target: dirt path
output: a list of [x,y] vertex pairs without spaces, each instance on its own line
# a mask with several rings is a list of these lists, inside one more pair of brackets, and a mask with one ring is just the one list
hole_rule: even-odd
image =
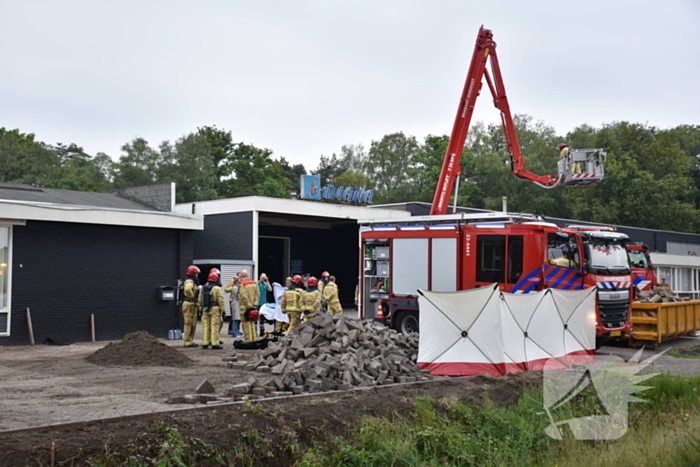
[[[82,421],[167,410],[172,410],[173,406],[163,403],[168,396],[193,393],[198,384],[206,378],[219,390],[236,383],[248,373],[229,369],[220,358],[234,351],[230,343],[225,351],[204,351],[200,349],[182,349],[176,340],[168,343],[196,361],[195,365],[185,368],[159,367],[106,367],[88,363],[84,358],[107,344],[106,342],[82,344],[58,347],[48,346],[0,348],[0,431],[76,421]],[[247,358],[246,354],[254,351],[236,351],[242,361]]]

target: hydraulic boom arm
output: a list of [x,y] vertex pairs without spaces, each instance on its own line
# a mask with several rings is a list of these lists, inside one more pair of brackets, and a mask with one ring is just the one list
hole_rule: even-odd
[[[481,26],[475,47],[443,164],[431,209],[431,215],[444,215],[447,211],[449,200],[456,181],[460,174],[460,162],[476,100],[482,87],[482,78],[485,77],[496,107],[500,110],[507,150],[510,156],[512,173],[518,177],[545,187],[555,187],[559,181],[558,177],[537,175],[524,169],[524,163],[520,150],[502,78],[492,31]],[[489,56],[490,57],[493,78],[486,67]]]

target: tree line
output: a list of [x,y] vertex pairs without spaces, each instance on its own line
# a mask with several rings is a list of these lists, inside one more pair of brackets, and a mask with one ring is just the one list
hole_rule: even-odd
[[[429,135],[422,141],[401,132],[386,135],[366,148],[360,144],[345,145],[336,153],[320,156],[316,167],[310,170],[274,155],[272,150],[234,142],[232,132],[207,125],[172,142],[166,140],[156,147],[138,137],[123,146],[118,161],[101,152],[91,156],[75,143],[50,145],[36,140],[34,134],[0,128],[0,182],[23,183],[41,187],[88,191],[99,191],[158,183],[176,182],[177,203],[255,195],[288,198],[293,190],[299,192],[299,176],[306,173],[320,176],[321,183],[374,190],[374,205],[410,201],[432,202],[449,137],[445,135]],[[545,189],[512,176],[501,125],[478,122],[471,127],[461,162],[462,177],[458,197],[459,206],[500,210],[503,195],[509,198],[509,210],[548,216],[684,232],[700,232],[700,125],[684,125],[664,130],[641,123],[615,122],[596,128],[583,124],[562,137],[550,126],[527,115],[516,115],[514,121],[526,169],[537,174],[556,174],[559,142],[567,142],[571,148],[604,148],[608,154],[605,180],[591,187]]]

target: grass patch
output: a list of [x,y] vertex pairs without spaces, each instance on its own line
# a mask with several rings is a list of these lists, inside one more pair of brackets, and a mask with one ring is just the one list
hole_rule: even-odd
[[[445,403],[429,399],[419,399],[411,416],[382,418],[366,418],[345,437],[309,449],[297,465],[305,467],[358,466],[472,466],[545,465],[590,467],[600,465],[637,466],[698,465],[700,461],[700,401],[698,397],[699,378],[687,378],[662,374],[644,383],[652,388],[639,394],[648,403],[635,403],[630,406],[629,426],[624,436],[618,440],[600,441],[577,440],[570,435],[559,441],[550,438],[543,432],[550,422],[543,413],[541,388],[525,390],[517,403],[509,407],[499,407],[489,400]],[[597,411],[596,394],[582,392],[559,418],[566,419]]]
[[668,355],[678,358],[696,359],[700,359],[700,355],[689,355],[673,350],[668,351]]

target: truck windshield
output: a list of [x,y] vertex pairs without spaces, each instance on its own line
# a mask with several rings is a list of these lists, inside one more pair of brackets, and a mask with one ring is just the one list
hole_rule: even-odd
[[589,268],[590,272],[596,274],[611,274],[615,275],[630,274],[627,252],[625,246],[619,240],[613,239],[591,239],[588,243],[589,259],[590,257]]
[[649,267],[646,256],[645,257],[644,251],[638,250],[628,250],[628,254],[630,263],[632,267],[648,269]]

